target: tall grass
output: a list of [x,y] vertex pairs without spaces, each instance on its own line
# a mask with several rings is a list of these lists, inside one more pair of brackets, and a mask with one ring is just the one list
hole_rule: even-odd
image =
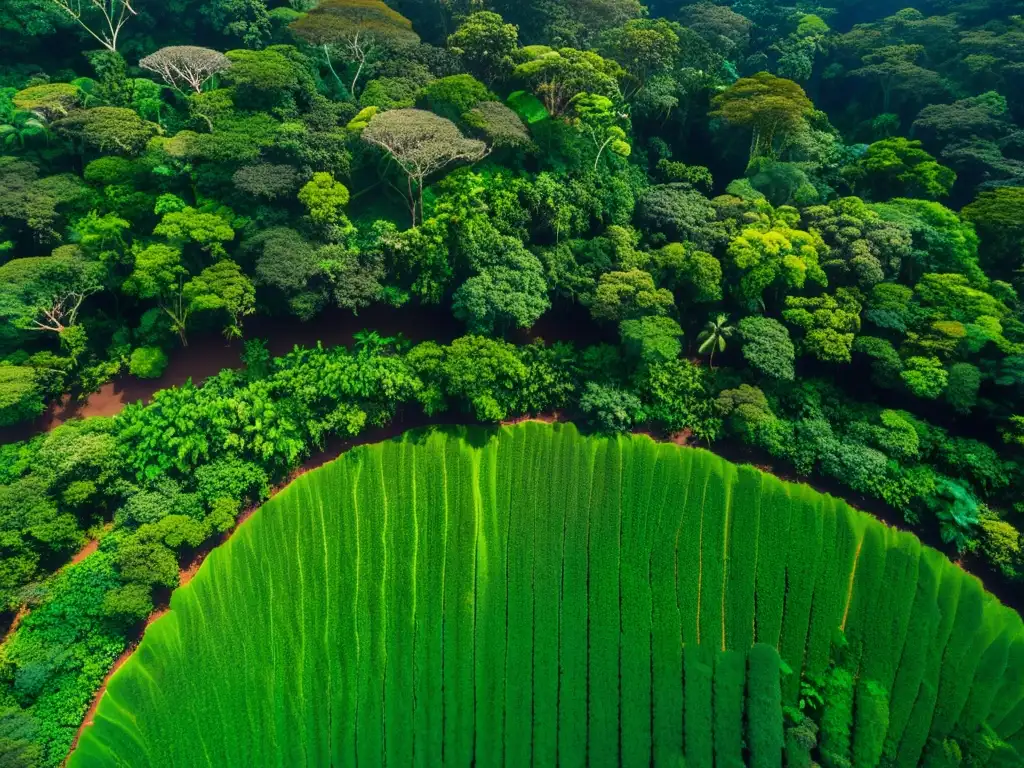
[[115,674],[69,765],[90,766],[509,765],[781,765],[784,741],[782,705],[796,703],[802,673],[825,675],[839,629],[845,631],[847,673],[823,734],[837,760],[917,766],[934,740],[987,726],[1009,741],[1024,739],[1024,624],[969,576],[927,548],[832,499],[695,450],[656,444],[645,438],[584,438],[571,427],[530,423],[505,429],[419,432],[352,452],[293,483],[260,510],[172,597],[171,612],[151,626],[135,655]]

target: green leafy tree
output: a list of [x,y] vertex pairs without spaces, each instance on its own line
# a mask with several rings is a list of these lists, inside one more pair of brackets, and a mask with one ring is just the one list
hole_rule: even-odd
[[777,302],[780,295],[803,289],[808,282],[826,286],[827,278],[820,264],[820,256],[828,251],[818,232],[793,229],[781,221],[770,228],[758,227],[747,227],[728,245],[728,256],[741,275],[737,289],[739,297],[752,307],[763,301],[765,292],[771,290]]
[[145,346],[133,349],[129,362],[129,373],[139,378],[152,379],[160,378],[165,370],[168,363],[168,358],[164,350],[159,347]]
[[683,25],[695,32],[722,55],[731,59],[737,57],[746,51],[750,43],[750,36],[754,25],[752,21],[729,6],[719,5],[709,2],[700,2],[682,7],[681,18]]
[[981,382],[981,373],[977,367],[969,363],[956,363],[949,368],[948,375],[948,381],[945,394],[947,402],[959,413],[968,414],[976,405]]
[[37,417],[44,411],[43,393],[38,383],[35,371],[31,367],[0,364],[0,426],[8,426]]
[[709,363],[713,369],[713,359],[715,351],[725,352],[727,341],[731,337],[737,328],[728,324],[728,314],[721,313],[708,321],[697,337],[699,344],[698,350],[700,354],[710,354]]
[[168,316],[183,345],[187,346],[186,332],[191,318],[196,311],[223,311],[230,318],[224,333],[230,338],[241,336],[241,319],[255,311],[255,288],[235,262],[224,259],[205,269],[196,277],[188,279],[188,272],[182,263],[180,250],[166,245],[154,244],[138,251],[135,255],[134,270],[124,284],[124,291],[139,298],[156,300],[157,304]]
[[787,329],[779,322],[771,318],[756,315],[744,318],[738,323],[738,329],[743,342],[742,350],[745,359],[756,370],[772,378],[788,381],[793,381],[795,374],[794,364],[795,349]]
[[215,29],[223,35],[238,38],[246,47],[258,48],[265,43],[270,34],[271,20],[265,2],[261,0],[222,0],[219,2],[202,6],[201,13]]
[[832,201],[827,205],[813,206],[802,211],[809,229],[817,231],[829,248],[826,256],[821,263],[832,283],[853,283],[863,288],[869,288],[885,279],[899,275],[905,258],[910,255],[913,241],[911,233],[900,221],[887,220],[857,197],[846,197]]
[[490,253],[485,264],[480,265],[480,273],[467,279],[453,295],[453,314],[467,324],[468,330],[473,333],[500,333],[512,328],[530,328],[550,306],[542,266],[537,257],[527,251],[516,238],[501,237],[499,251]]
[[200,211],[191,207],[187,207],[182,210],[165,213],[160,222],[154,229],[154,234],[164,237],[173,244],[180,247],[193,243],[216,258],[223,258],[227,254],[222,244],[234,240],[235,233],[230,224],[218,215]]
[[924,46],[915,44],[900,44],[881,47],[863,57],[864,65],[850,71],[848,76],[877,84],[881,94],[881,111],[888,114],[908,102],[916,104],[931,99],[938,100],[948,92],[948,86],[939,74],[917,63],[924,52]]
[[589,93],[613,99],[619,96],[618,79],[624,71],[614,60],[606,59],[592,51],[583,51],[572,48],[553,49],[546,46],[528,46],[519,50],[518,55],[524,60],[515,68],[514,75],[530,83],[537,96],[542,100],[547,111],[553,117],[560,117],[566,114],[574,97],[581,93]]
[[674,308],[674,300],[671,292],[666,289],[656,287],[652,274],[642,270],[635,269],[627,271],[613,271],[601,275],[589,310],[594,319],[614,322],[641,317],[645,315],[666,315],[671,313]]
[[341,209],[347,205],[350,197],[348,189],[342,183],[335,180],[333,174],[325,172],[319,172],[314,174],[312,179],[299,190],[298,197],[299,201],[306,207],[313,222],[323,227],[334,228],[346,220]]
[[597,428],[606,433],[613,434],[627,432],[645,420],[646,414],[642,403],[638,397],[630,392],[614,386],[593,382],[588,382],[580,398],[579,405],[581,411]]
[[360,75],[365,68],[383,54],[384,50],[417,44],[419,40],[409,20],[379,0],[330,0],[321,4],[289,25],[292,32],[308,43],[321,49],[332,72],[331,57],[337,56],[355,65],[351,81],[346,85],[349,95],[355,96]]
[[515,111],[497,101],[485,101],[478,104],[462,116],[463,121],[469,126],[480,131],[493,148],[525,148],[531,144],[531,138],[527,128]]
[[82,304],[88,297],[102,290],[103,269],[98,265],[73,254],[13,259],[0,267],[0,315],[15,328],[31,331],[48,332],[62,336],[77,325]]
[[76,111],[68,116],[53,123],[54,130],[59,134],[78,142],[82,146],[102,152],[121,152],[131,155],[137,155],[144,149],[151,138],[160,133],[160,126],[143,119],[133,110],[125,107],[95,107],[90,109]]
[[518,28],[514,25],[505,23],[499,14],[489,11],[477,11],[466,16],[454,33],[448,37],[447,44],[450,50],[460,56],[471,73],[489,85],[505,78],[511,71],[514,65],[513,56],[518,47]]
[[933,156],[921,148],[921,142],[895,137],[876,142],[869,146],[865,154],[854,163],[843,170],[844,176],[856,190],[862,190],[878,201],[893,197],[922,197],[932,199],[947,196],[956,180],[955,171],[938,163]]
[[83,93],[79,87],[70,83],[48,83],[28,87],[14,93],[12,100],[13,106],[19,110],[38,114],[47,120],[51,120],[67,116],[72,109],[79,106],[83,98]]
[[469,74],[456,74],[434,80],[425,86],[420,93],[421,106],[443,117],[453,121],[460,120],[461,116],[482,102],[493,101],[495,97],[484,84]]
[[982,240],[982,253],[987,264],[1005,274],[1024,266],[1024,187],[1000,187],[995,189],[981,192],[975,201],[964,207],[962,213],[963,217],[974,224]]
[[653,186],[644,191],[637,201],[635,217],[638,227],[644,230],[663,234],[672,241],[693,243],[698,249],[708,252],[714,251],[716,246],[722,242],[724,233],[718,225],[716,210],[709,200],[685,184],[675,183]]
[[680,339],[684,332],[674,319],[657,315],[622,321],[619,326],[620,338],[628,356],[645,366],[677,359],[682,349]]
[[802,349],[822,361],[836,363],[850,363],[855,334],[860,330],[860,318],[861,304],[857,293],[840,287],[834,295],[825,295],[811,298],[790,296],[785,299],[786,309],[781,313],[786,322],[803,331]]
[[593,169],[597,171],[601,157],[606,148],[620,157],[628,157],[631,151],[623,125],[628,126],[628,118],[626,114],[619,111],[608,97],[592,94],[583,93],[575,95],[571,103],[573,125],[590,137],[594,144],[596,151]]
[[903,198],[896,198],[886,203],[874,204],[869,207],[883,218],[910,233],[911,243],[909,250],[903,252],[900,276],[904,282],[912,282],[927,272],[957,272],[980,284],[986,280],[979,263],[979,240],[973,226],[964,220],[954,211],[937,202]]
[[255,313],[255,290],[251,281],[246,277],[237,263],[228,259],[222,259],[206,269],[185,284],[182,294],[183,300],[187,302],[188,312],[217,311],[225,313],[229,320],[224,329],[224,333],[229,339],[242,338],[242,318]]
[[749,156],[750,160],[763,156],[776,157],[780,143],[784,143],[787,137],[805,126],[807,116],[813,108],[813,104],[799,85],[793,81],[777,77],[766,72],[762,72],[753,76],[739,79],[712,100],[713,111],[708,114],[736,127],[750,129],[752,133]]
[[937,399],[946,388],[948,381],[948,373],[942,365],[941,361],[936,357],[913,356],[906,360],[901,376],[909,391],[916,396],[926,399]]
[[721,262],[711,254],[679,243],[670,243],[654,253],[651,264],[655,267],[659,284],[678,292],[682,291],[685,297],[684,303],[694,302],[699,303],[717,301],[722,299],[723,272]]
[[431,342],[422,343],[410,350],[407,360],[411,368],[425,383],[419,397],[428,414],[446,410],[449,398],[456,398],[470,404],[476,417],[482,421],[496,422],[506,418],[516,402],[517,393],[524,384],[529,371],[518,355],[514,346],[505,342],[472,335],[458,338],[445,348]]
[[407,183],[405,193],[413,226],[423,218],[423,191],[427,177],[456,161],[474,162],[485,156],[489,150],[483,142],[466,138],[451,121],[427,111],[414,109],[403,109],[376,113],[361,134],[362,140],[381,149],[394,159],[405,175]]
[[601,37],[599,47],[602,54],[622,65],[632,82],[624,90],[624,96],[628,101],[645,89],[652,77],[671,73],[681,56],[681,42],[677,25],[664,19],[630,19],[624,25],[607,30]]
[[711,395],[707,372],[700,366],[686,359],[678,358],[670,361],[655,363],[647,367],[640,377],[637,386],[647,415],[670,431],[688,431],[699,439],[710,442],[718,436],[722,423],[715,411],[714,399]]

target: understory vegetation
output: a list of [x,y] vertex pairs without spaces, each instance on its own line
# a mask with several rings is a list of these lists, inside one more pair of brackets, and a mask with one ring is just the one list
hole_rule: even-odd
[[[1024,581],[1024,88],[1024,18],[1016,0],[697,0],[686,4],[629,0],[168,0],[3,0],[0,4],[0,431],[28,439],[0,443],[0,613],[9,631],[0,646],[0,765],[58,766],[110,666],[179,583],[179,571],[332,440],[357,438],[372,428],[442,419],[489,423],[556,411],[594,433],[646,431],[745,455],[840,490],[852,503],[886,510],[1007,594]],[[440,313],[463,330],[409,327],[419,343],[364,330],[350,347],[301,346],[274,360],[252,329],[399,309]],[[42,430],[37,419],[55,404],[142,380],[154,381],[152,402]],[[169,365],[219,333],[242,354],[243,366],[194,383],[162,387]],[[821,681],[817,693],[870,710],[882,695],[852,679]],[[948,745],[942,728],[924,749],[940,765],[973,764]],[[820,765],[871,764],[867,753],[831,758],[821,712]],[[700,642],[701,664],[717,670],[716,644]]]
[[812,758],[824,766],[941,765],[945,753],[958,753],[967,764],[1013,764],[1024,729],[1024,624],[939,553],[830,497],[699,451],[637,437],[584,438],[570,425],[525,424],[499,430],[432,430],[357,449],[296,481],[263,507],[173,597],[170,613],[157,621],[111,685],[69,764],[126,766],[284,764],[628,765],[755,766],[809,765]]

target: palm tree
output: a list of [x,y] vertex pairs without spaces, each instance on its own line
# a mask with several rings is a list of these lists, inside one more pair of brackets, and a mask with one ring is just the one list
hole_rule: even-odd
[[709,362],[713,370],[713,358],[715,350],[724,351],[726,347],[726,339],[730,337],[736,329],[732,326],[727,324],[729,315],[720,313],[713,320],[709,320],[696,339],[701,343],[698,350],[701,355],[710,352]]
[[11,149],[16,147],[25,148],[27,140],[39,136],[43,136],[48,144],[50,135],[50,129],[42,115],[34,112],[19,110],[10,115],[10,119],[6,122],[0,117],[0,147]]

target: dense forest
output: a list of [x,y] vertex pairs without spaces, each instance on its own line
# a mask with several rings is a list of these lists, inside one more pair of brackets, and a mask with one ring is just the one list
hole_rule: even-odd
[[[155,378],[199,335],[244,345],[244,368],[159,393],[111,418],[77,419],[32,439],[0,445],[0,608],[11,631],[0,650],[0,765],[59,765],[109,667],[179,578],[179,567],[333,437],[353,437],[406,416],[492,422],[555,410],[599,433],[651,430],[710,447],[731,445],[883,508],[1006,591],[1024,580],[1024,305],[1024,20],[1018,0],[814,0],[642,5],[636,0],[393,0],[4,0],[0,5],[0,428],[29,424],[63,396],[85,397],[113,379]],[[317,323],[374,307],[415,314],[425,306],[442,307],[465,330],[457,339],[410,327],[419,344],[366,330],[353,347],[301,348],[277,359],[245,327],[258,319]],[[73,568],[61,567],[96,538],[99,549]]]

